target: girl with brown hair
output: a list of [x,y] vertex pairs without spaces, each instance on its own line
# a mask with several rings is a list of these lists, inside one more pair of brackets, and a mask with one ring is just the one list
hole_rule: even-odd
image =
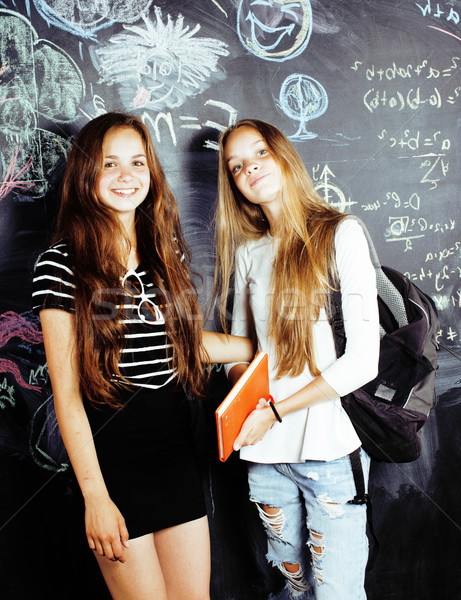
[[[375,276],[365,236],[357,221],[350,220],[327,204],[317,192],[297,152],[287,138],[275,126],[258,120],[240,120],[224,132],[220,141],[218,206],[216,215],[217,247],[216,283],[220,296],[222,321],[225,328],[227,299],[232,274],[234,278],[232,334],[254,335],[259,349],[269,352],[270,387],[274,403],[260,402],[244,423],[233,447],[247,463],[251,500],[256,504],[268,536],[268,560],[285,575],[291,595],[311,599],[312,587],[317,600],[361,600],[365,599],[364,576],[368,553],[365,506],[351,503],[356,493],[350,460],[351,453],[361,461],[367,484],[369,459],[360,449],[360,441],[339,399],[376,376],[379,350],[379,327]],[[332,331],[326,315],[329,293],[337,283],[341,290],[347,345],[345,354],[337,360]],[[228,375],[232,382],[246,369],[246,363],[228,365]],[[305,546],[310,548],[311,569],[306,565]]]
[[53,245],[39,257],[35,267],[34,309],[40,316],[58,423],[85,505],[86,537],[114,599],[201,600],[209,597],[210,559],[208,528],[200,475],[192,437],[191,413],[184,389],[200,395],[206,379],[205,363],[252,359],[253,351],[249,339],[202,331],[202,318],[188,268],[189,252],[182,237],[177,207],[145,125],[137,117],[116,112],[97,117],[82,129],[73,143],[63,181],[61,202]]

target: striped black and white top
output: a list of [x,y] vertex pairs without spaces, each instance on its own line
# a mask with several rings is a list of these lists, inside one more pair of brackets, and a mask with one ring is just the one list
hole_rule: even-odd
[[[122,321],[125,325],[124,344],[119,361],[120,373],[134,386],[152,389],[157,389],[164,386],[176,378],[176,373],[172,366],[172,346],[167,337],[162,309],[157,292],[146,271],[140,266],[136,269],[129,269],[121,281],[121,288],[127,291],[121,313]],[[75,282],[73,268],[66,244],[58,242],[41,254],[35,265],[35,271],[33,283],[33,309],[36,314],[47,308],[61,309],[71,313],[75,312],[74,296]],[[120,313],[118,304],[113,311],[103,297],[94,299],[95,306],[101,306],[101,312],[95,311],[96,318],[112,318]]]

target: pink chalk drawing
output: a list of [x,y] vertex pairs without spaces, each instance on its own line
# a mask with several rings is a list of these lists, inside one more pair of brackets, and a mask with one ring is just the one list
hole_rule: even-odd
[[14,188],[24,189],[35,184],[31,181],[20,181],[19,179],[24,172],[29,168],[32,163],[32,157],[30,157],[25,165],[15,174],[16,165],[18,154],[18,146],[16,146],[15,152],[3,180],[0,184],[0,199],[6,197]]
[[12,337],[18,337],[24,341],[34,344],[38,344],[43,342],[43,335],[36,325],[13,311],[8,311],[0,315],[0,347],[5,345]]
[[21,374],[17,365],[13,361],[5,359],[0,359],[0,373],[8,373],[12,374],[15,378],[17,382],[21,387],[27,389],[34,390],[41,389],[36,386],[27,383],[23,378]]
[[[8,311],[0,315],[0,347],[5,346],[10,339],[17,337],[24,342],[36,345],[43,342],[43,335],[36,325],[13,311]],[[34,390],[40,389],[40,387],[32,385],[26,382],[22,376],[18,366],[11,360],[0,357],[0,373],[8,373],[13,375],[18,383],[22,388]]]

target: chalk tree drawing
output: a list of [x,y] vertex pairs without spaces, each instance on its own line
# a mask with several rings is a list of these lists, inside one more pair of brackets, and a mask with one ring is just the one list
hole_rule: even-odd
[[85,38],[94,38],[94,34],[99,30],[111,26],[114,22],[132,23],[138,20],[140,14],[149,8],[153,0],[54,0],[33,0],[37,10],[48,23],[69,32]]
[[237,11],[237,32],[241,42],[251,53],[266,60],[277,61],[284,61],[300,55],[308,45],[312,30],[312,12],[309,0],[241,0]]
[[90,47],[90,54],[100,77],[99,83],[113,84],[117,85],[120,98],[124,107],[128,110],[143,108],[158,111],[166,107],[173,108],[181,106],[188,97],[195,96],[208,88],[212,80],[221,80],[225,78],[225,72],[218,64],[219,56],[228,56],[227,46],[224,42],[211,38],[193,37],[200,29],[199,23],[191,30],[189,26],[185,26],[183,16],[179,14],[175,21],[169,14],[166,23],[163,22],[161,8],[155,7],[156,23],[152,22],[146,15],[141,16],[145,26],[123,25],[126,32],[113,35],[103,47],[94,46]]
[[79,104],[84,100],[85,84],[81,71],[69,55],[50,41],[40,39],[28,20],[14,11],[0,9],[0,177],[4,190],[20,177],[21,183],[22,193],[38,197],[47,190],[47,178],[59,159],[67,154],[69,142],[59,135],[39,127],[39,118],[43,117],[57,123],[69,123],[77,118]]
[[328,106],[328,99],[326,91],[320,83],[311,77],[303,74],[293,74],[286,78],[282,85],[279,96],[279,105],[285,114],[293,120],[299,121],[299,127],[296,133],[288,138],[294,141],[301,141],[311,139],[317,137],[317,134],[306,130],[306,124],[311,120],[315,119],[324,114]]

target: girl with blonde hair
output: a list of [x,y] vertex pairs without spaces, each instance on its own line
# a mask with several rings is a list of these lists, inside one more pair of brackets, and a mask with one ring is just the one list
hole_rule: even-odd
[[[267,559],[283,573],[292,596],[310,598],[311,586],[317,600],[361,600],[365,599],[364,576],[368,553],[365,506],[349,502],[356,494],[350,459],[352,454],[361,461],[367,485],[369,459],[360,448],[360,441],[339,399],[376,376],[379,351],[379,329],[375,275],[364,233],[357,221],[348,219],[325,202],[317,192],[297,152],[283,133],[271,124],[255,119],[238,121],[223,133],[220,141],[218,203],[216,217],[217,247],[216,285],[219,292],[222,324],[226,327],[226,309],[231,278],[235,280],[231,332],[237,335],[254,335],[259,349],[269,352],[270,389],[275,403],[260,402],[246,420],[233,446],[247,462],[251,501],[255,503],[267,532],[268,544]],[[326,310],[331,288],[340,287],[347,342],[345,354],[338,359]],[[247,364],[233,363],[227,367],[230,380],[235,381],[246,368]],[[306,562],[305,544],[310,548],[311,570]]]
[[40,316],[58,424],[84,500],[86,536],[114,600],[202,600],[209,598],[210,556],[208,528],[200,472],[193,439],[190,408],[184,389],[200,395],[205,385],[205,363],[252,359],[253,352],[250,340],[202,331],[202,318],[188,268],[190,256],[181,233],[177,205],[156,154],[147,127],[135,116],[117,112],[101,115],[84,126],[73,143],[63,180],[61,202],[53,245],[39,257],[35,267],[34,309]]

